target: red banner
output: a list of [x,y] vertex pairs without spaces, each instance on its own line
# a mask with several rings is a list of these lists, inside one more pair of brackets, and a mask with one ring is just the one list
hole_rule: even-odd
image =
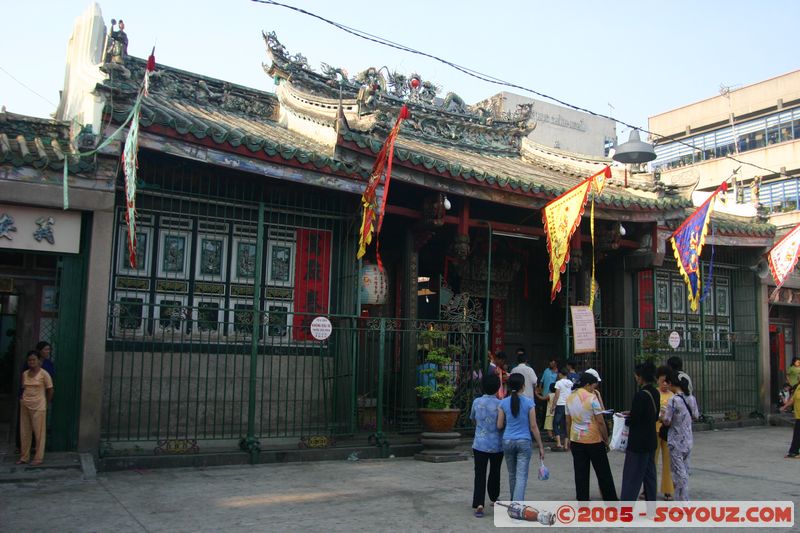
[[493,299],[492,302],[492,352],[495,353],[498,351],[504,351],[505,323],[505,305],[503,300]]
[[316,316],[328,314],[331,258],[331,232],[324,230],[301,229],[296,230],[297,240],[297,249],[295,265],[295,299],[293,329],[293,339],[297,341],[307,341],[314,340],[310,332],[310,324]]

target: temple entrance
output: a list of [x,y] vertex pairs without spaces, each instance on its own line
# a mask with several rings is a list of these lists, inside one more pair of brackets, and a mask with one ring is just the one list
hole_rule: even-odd
[[[524,348],[529,355],[530,364],[539,371],[545,367],[549,357],[562,355],[563,349],[563,330],[564,310],[562,296],[550,304],[547,268],[547,254],[543,238],[527,235],[495,231],[490,237],[489,229],[472,228],[467,237],[457,234],[454,226],[440,229],[419,251],[418,311],[420,319],[435,320],[455,320],[464,315],[474,320],[483,321],[488,320],[490,332],[487,349],[493,351],[502,350],[508,352],[510,365],[516,364],[514,354],[518,348]],[[481,353],[482,365],[486,365],[486,353]]]
[[49,342],[53,347],[53,361],[58,353],[57,324],[58,320],[57,273],[58,256],[54,254],[36,254],[2,250],[0,254],[0,442],[4,445],[14,446],[18,413],[18,395],[21,373],[25,363],[25,354],[41,341]]

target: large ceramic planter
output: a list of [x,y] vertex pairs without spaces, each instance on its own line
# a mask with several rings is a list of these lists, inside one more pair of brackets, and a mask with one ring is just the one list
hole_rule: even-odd
[[454,449],[459,445],[461,435],[453,430],[460,413],[459,409],[418,409],[420,420],[424,430],[420,437],[420,441],[423,446],[423,451],[415,455],[415,459],[431,462],[448,462],[465,460],[467,455]]
[[425,432],[437,432],[441,433],[448,432],[452,432],[460,413],[459,409],[431,409],[423,408],[418,410],[422,427]]

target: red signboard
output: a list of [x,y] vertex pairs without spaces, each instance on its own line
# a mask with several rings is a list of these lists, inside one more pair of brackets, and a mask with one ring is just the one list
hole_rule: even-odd
[[492,349],[493,353],[500,351],[504,351],[505,323],[505,304],[503,300],[495,299],[492,302],[492,327],[491,331],[492,335]]
[[294,339],[300,341],[309,341],[314,339],[310,331],[310,325],[316,316],[327,314],[329,306],[329,290],[331,259],[331,232],[323,230],[301,229],[297,229],[297,249],[295,269],[295,298]]

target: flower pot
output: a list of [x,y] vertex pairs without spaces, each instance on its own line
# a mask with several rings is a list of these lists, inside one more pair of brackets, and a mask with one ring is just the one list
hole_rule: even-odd
[[459,409],[430,409],[424,408],[418,410],[424,431],[429,432],[443,433],[452,432],[460,413]]

